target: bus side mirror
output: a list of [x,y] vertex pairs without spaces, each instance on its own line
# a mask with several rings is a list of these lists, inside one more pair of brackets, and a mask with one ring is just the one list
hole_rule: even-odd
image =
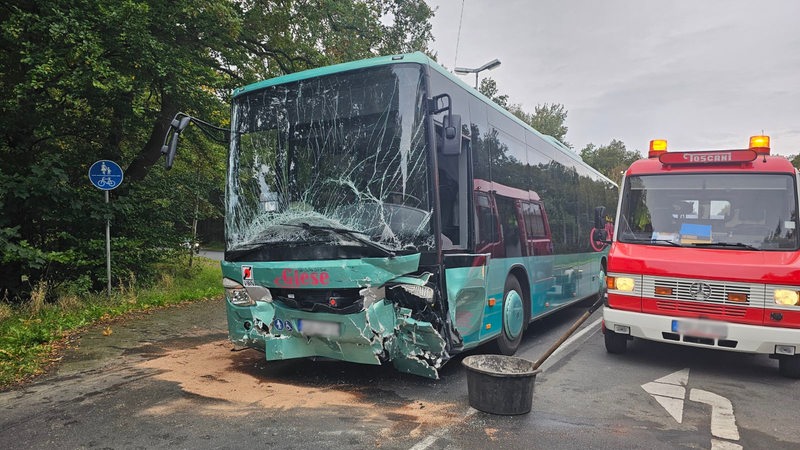
[[173,132],[172,137],[168,145],[164,145],[161,150],[162,154],[165,154],[165,167],[168,171],[173,165],[174,159],[176,155],[178,142],[180,133],[176,132]]
[[606,208],[603,206],[599,206],[594,208],[594,228],[599,229],[605,229],[605,224]]
[[[176,155],[180,133],[188,126],[191,120],[191,117],[185,116],[179,119],[176,114],[176,118],[172,120],[165,139],[165,144],[162,146],[161,153],[165,155],[165,167],[168,171],[173,165],[174,159]],[[171,132],[172,136],[168,145],[166,142]]]
[[460,155],[461,151],[462,136],[461,135],[461,116],[456,114],[449,114],[443,117],[443,135],[441,153],[443,155]]

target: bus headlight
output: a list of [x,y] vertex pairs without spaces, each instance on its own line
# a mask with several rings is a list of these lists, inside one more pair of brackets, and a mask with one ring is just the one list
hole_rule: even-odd
[[427,286],[423,286],[408,284],[402,284],[397,286],[404,290],[410,294],[420,298],[424,299],[429,302],[432,302],[434,295],[434,290]]
[[797,291],[785,289],[776,289],[773,294],[774,298],[774,302],[779,305],[794,306],[800,304],[800,293]]
[[635,287],[635,279],[628,277],[619,277],[607,276],[606,279],[608,289],[629,292],[633,291]]
[[414,309],[425,305],[416,303],[421,301],[429,305],[434,304],[434,290],[427,286],[422,286],[410,284],[397,284],[399,285],[390,286],[386,293],[388,300],[405,307],[409,307]]
[[239,306],[251,306],[255,304],[243,286],[234,280],[227,278],[223,278],[223,285],[226,297],[232,304]]

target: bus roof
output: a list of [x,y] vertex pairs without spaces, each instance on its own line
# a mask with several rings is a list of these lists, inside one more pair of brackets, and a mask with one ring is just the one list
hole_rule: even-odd
[[285,75],[251,84],[234,90],[232,94],[234,98],[241,95],[268,87],[333,74],[353,70],[392,64],[405,63],[416,63],[429,66],[461,87],[468,93],[480,99],[490,106],[551,144],[553,148],[580,163],[597,176],[612,184],[616,184],[594,168],[585,163],[578,154],[554,137],[549,135],[544,135],[469,85],[422,52],[383,56],[326,66]]
[[254,83],[243,87],[238,88],[233,91],[233,98],[243,94],[268,87],[302,80],[329,75],[342,72],[390,64],[413,62],[411,63],[428,64],[434,61],[421,52],[397,55],[383,56],[332,65],[306,70],[285,75]]

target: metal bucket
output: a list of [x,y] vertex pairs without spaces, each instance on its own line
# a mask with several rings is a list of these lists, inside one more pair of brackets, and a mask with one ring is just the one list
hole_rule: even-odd
[[510,356],[496,355],[473,355],[465,358],[461,363],[467,368],[467,379],[469,403],[471,407],[487,413],[503,415],[516,415],[530,412],[532,405],[535,377],[542,370],[534,368],[534,363],[524,359]]

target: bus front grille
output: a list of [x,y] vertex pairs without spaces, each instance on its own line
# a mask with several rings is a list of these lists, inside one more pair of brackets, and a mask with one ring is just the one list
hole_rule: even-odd
[[339,289],[335,290],[319,289],[281,289],[274,288],[270,289],[273,299],[280,302],[287,307],[304,311],[315,312],[321,312],[339,314],[349,314],[361,311],[363,308],[363,299],[359,293],[359,289]]

